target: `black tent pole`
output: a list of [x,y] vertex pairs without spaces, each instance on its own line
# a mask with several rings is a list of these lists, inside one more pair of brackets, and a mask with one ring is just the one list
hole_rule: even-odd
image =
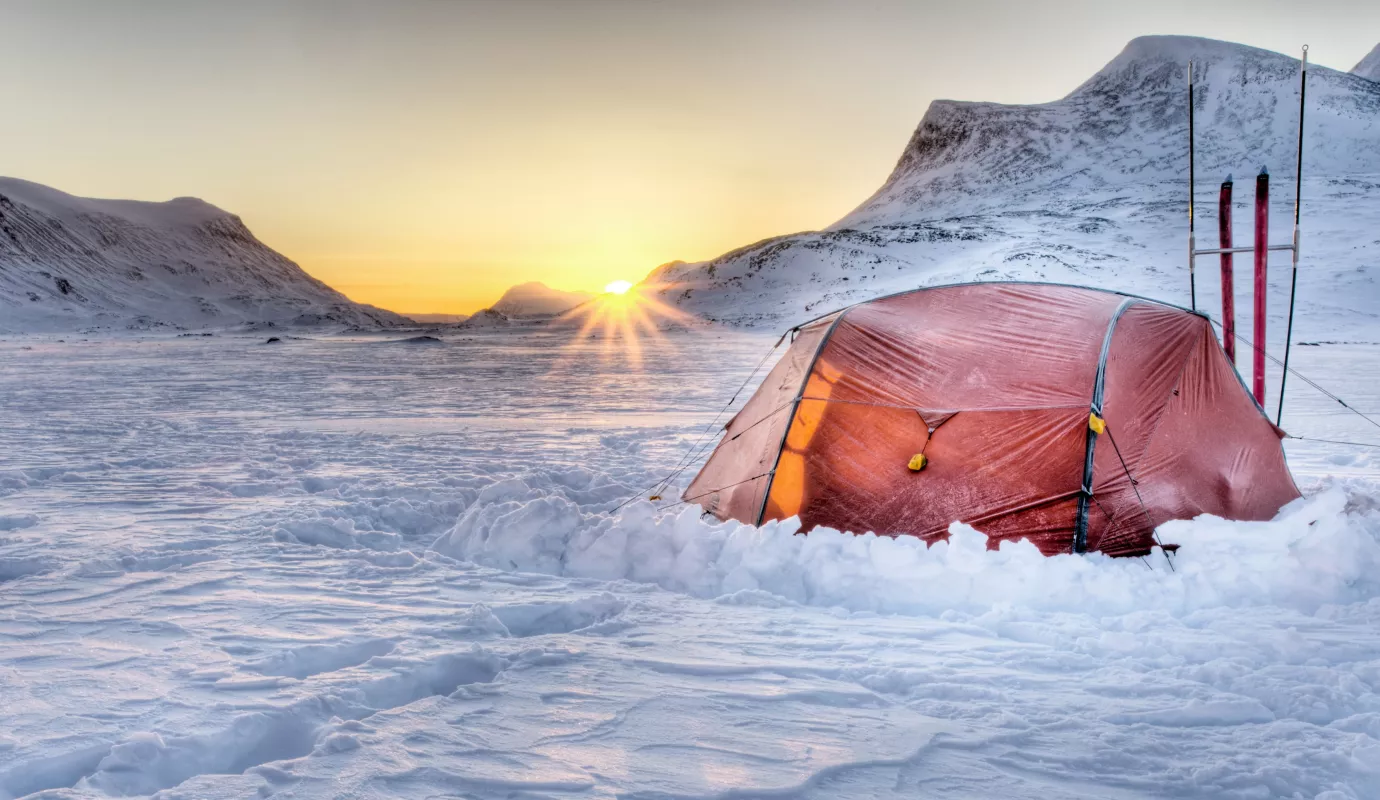
[[1188,254],[1190,277],[1190,288],[1191,310],[1196,310],[1195,247],[1196,249],[1195,232],[1194,201],[1195,171],[1194,156],[1194,106],[1193,63],[1190,59],[1187,70],[1188,99],[1189,179],[1189,196],[1188,213],[1190,225],[1188,247]]
[[1296,195],[1292,250],[1292,269],[1290,295],[1286,340],[1276,420],[1276,427],[1281,426],[1285,387],[1289,368],[1289,358],[1294,315],[1298,268],[1300,253],[1300,231],[1301,185],[1304,134],[1304,119],[1308,46],[1304,45],[1300,66],[1299,89],[1300,96],[1297,161],[1296,170]]

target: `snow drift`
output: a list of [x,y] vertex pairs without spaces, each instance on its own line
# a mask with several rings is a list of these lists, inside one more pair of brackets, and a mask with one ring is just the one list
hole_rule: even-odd
[[161,203],[80,198],[24,180],[0,177],[0,331],[63,330],[96,327],[126,328],[231,326],[244,323],[337,324],[372,327],[405,325],[410,322],[397,314],[354,302],[303,271],[299,266],[257,240],[239,218],[196,198],[184,197]]
[[1050,612],[1124,614],[1151,608],[1182,616],[1204,608],[1276,605],[1314,614],[1322,606],[1380,599],[1380,513],[1368,495],[1337,486],[1291,504],[1272,522],[1236,523],[1209,516],[1162,525],[1161,536],[1182,546],[1171,568],[1158,548],[1147,560],[1111,558],[1100,554],[1045,556],[1029,541],[1003,542],[998,550],[987,550],[987,536],[959,522],[950,526],[950,540],[929,546],[915,537],[858,536],[820,527],[801,537],[797,518],[755,526],[703,519],[697,506],[667,515],[642,500],[611,516],[598,508],[601,495],[555,473],[498,482],[483,490],[453,528],[431,545],[433,550],[456,559],[498,568],[606,581],[627,580],[730,603],[788,602],[879,613],[938,615],[953,610],[980,612],[1010,605]]

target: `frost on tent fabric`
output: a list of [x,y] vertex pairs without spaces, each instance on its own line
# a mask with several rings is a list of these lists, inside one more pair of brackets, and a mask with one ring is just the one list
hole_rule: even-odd
[[1206,513],[1237,520],[1266,520],[1299,494],[1283,460],[1279,431],[1249,395],[1203,316],[1156,301],[1088,288],[1045,284],[987,283],[929,288],[858,304],[803,326],[791,347],[726,429],[716,450],[682,497],[718,517],[756,524],[799,516],[803,526],[944,540],[956,520],[987,533],[992,548],[1007,540],[1030,539],[1044,554],[1093,551],[1130,556],[1149,552],[1159,524]]

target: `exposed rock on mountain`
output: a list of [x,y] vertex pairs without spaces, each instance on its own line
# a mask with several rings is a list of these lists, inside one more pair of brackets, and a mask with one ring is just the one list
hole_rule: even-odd
[[468,317],[464,322],[460,323],[459,327],[470,329],[499,328],[509,326],[512,320],[506,315],[489,307],[480,311]]

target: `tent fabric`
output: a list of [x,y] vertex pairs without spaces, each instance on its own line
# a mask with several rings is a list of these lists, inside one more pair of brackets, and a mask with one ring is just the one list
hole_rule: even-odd
[[[1233,519],[1267,519],[1299,494],[1285,465],[1277,430],[1247,393],[1204,316],[1154,301],[1088,288],[1047,284],[981,283],[923,289],[859,304],[805,325],[756,393],[728,425],[717,448],[682,497],[717,517],[753,523],[798,516],[803,526],[943,540],[952,521],[967,522],[987,534],[992,547],[1007,539],[1029,539],[1047,554],[1097,550],[1120,556],[1148,552],[1156,525],[1206,512]],[[923,451],[929,463],[920,473],[909,469],[910,458]],[[1105,419],[1106,433],[1090,430],[1090,413]]]

